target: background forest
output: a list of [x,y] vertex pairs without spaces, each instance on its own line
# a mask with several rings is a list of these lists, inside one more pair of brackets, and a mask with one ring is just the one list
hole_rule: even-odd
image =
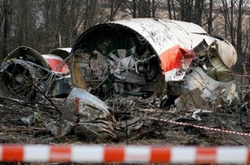
[[203,27],[209,34],[219,36],[227,39],[234,45],[238,53],[238,61],[247,63],[250,50],[250,39],[249,35],[250,27],[250,0],[0,0],[0,23],[1,27],[0,34],[0,62],[9,52],[22,45],[28,46],[36,50],[41,53],[47,53],[58,47],[71,47],[74,42],[83,31],[96,24],[121,19],[148,17],[155,18],[163,18],[186,21],[195,23]]

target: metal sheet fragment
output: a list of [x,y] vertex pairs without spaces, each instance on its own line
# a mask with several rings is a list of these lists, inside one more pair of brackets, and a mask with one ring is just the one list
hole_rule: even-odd
[[182,95],[175,100],[176,110],[177,108],[177,114],[181,114],[178,112],[182,112],[182,114],[184,114],[190,112],[190,110],[197,109],[211,109],[211,105],[209,105],[209,102],[201,96],[202,93],[199,88],[195,88],[189,92]]
[[83,89],[77,88],[73,88],[72,90],[66,99],[64,108],[62,114],[60,125],[60,134],[64,135],[68,133],[72,129],[75,127],[81,127],[78,129],[82,129],[86,131],[91,132],[97,136],[105,139],[105,135],[108,137],[116,137],[114,131],[117,126],[116,120],[115,119],[110,108],[102,101],[95,96]]

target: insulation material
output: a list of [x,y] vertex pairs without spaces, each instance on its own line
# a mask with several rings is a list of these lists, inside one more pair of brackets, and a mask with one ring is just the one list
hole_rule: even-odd
[[84,89],[86,89],[88,86],[82,75],[79,65],[77,62],[78,56],[74,56],[74,57],[70,59],[70,64],[71,72],[75,73],[71,75],[71,78],[73,86],[76,87]]

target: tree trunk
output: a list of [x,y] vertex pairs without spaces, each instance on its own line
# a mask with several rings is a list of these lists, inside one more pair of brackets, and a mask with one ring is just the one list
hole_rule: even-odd
[[171,4],[171,1],[170,3],[171,0],[168,0],[168,7],[169,19],[172,19]]
[[116,1],[117,0],[111,0],[110,9],[110,21],[113,21],[114,19],[114,8]]
[[50,7],[51,5],[50,0],[46,0],[45,3],[45,31],[47,32],[49,29],[50,19],[50,15],[49,12],[50,14],[49,10],[50,12]]
[[155,4],[155,0],[152,0],[152,17],[155,18],[156,7]]
[[143,9],[144,9],[144,0],[139,0],[138,11],[138,16],[139,18],[143,18],[144,17],[144,13],[145,13]]
[[147,6],[144,8],[147,9],[143,11],[147,13],[143,14],[146,15],[149,19],[151,16],[151,4],[150,0],[147,0],[147,4],[143,6]]
[[243,1],[241,0],[239,0],[238,16],[238,20],[237,31],[237,45],[236,49],[238,54],[241,55],[242,53],[242,11],[243,13],[242,9],[242,5]]
[[209,12],[208,25],[208,34],[211,34],[212,32],[212,25],[213,17],[212,19],[213,7],[213,0],[210,0],[209,5]]
[[136,0],[133,0],[133,18],[137,18],[137,13],[136,8],[137,10]]
[[85,22],[84,26],[86,30],[87,29],[92,26],[95,25],[96,21],[97,9],[97,0],[87,0],[86,3],[87,3],[85,15]]
[[184,0],[181,0],[180,4],[181,16],[181,21],[185,21],[185,5]]
[[172,0],[172,4],[173,14],[173,19],[176,20],[177,19],[176,15],[176,11],[174,10],[176,10],[174,2],[174,0]]
[[[193,16],[193,22],[199,25],[203,24],[202,23],[202,15],[204,8],[204,0],[195,0],[195,7],[194,7],[195,9],[193,14],[194,18]],[[189,14],[192,15],[192,13]]]
[[224,38],[227,38],[227,34],[229,23],[229,13],[227,4],[227,0],[222,0],[222,6],[223,6],[222,10],[225,22],[224,25],[224,35],[225,33]]
[[8,40],[10,29],[10,13],[11,15],[10,8],[10,0],[4,0],[3,6],[4,10],[3,8],[4,15],[4,19],[3,34],[3,47],[2,51],[1,58],[0,60],[2,61],[3,60],[6,55],[7,57],[8,51]]
[[235,45],[235,40],[234,25],[234,0],[231,0],[231,17],[230,30],[231,42],[234,47]]

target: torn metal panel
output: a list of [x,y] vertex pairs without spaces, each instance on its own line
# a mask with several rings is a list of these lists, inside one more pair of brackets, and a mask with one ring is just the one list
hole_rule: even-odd
[[[86,62],[86,60],[81,60],[81,57],[86,57],[84,56],[74,56],[72,57],[71,57],[69,61],[70,65],[71,73],[73,73],[75,74],[71,74],[72,84],[75,88],[76,87],[84,89],[87,89],[88,87],[88,86],[85,80],[84,81],[84,77],[88,77],[84,75],[86,74],[90,74],[87,72],[91,70],[88,65],[88,61]],[[82,66],[87,66],[85,67],[82,67],[85,69],[82,69],[81,64],[83,64],[84,65]],[[87,64],[86,64],[80,61],[85,61]],[[87,67],[88,67],[88,68],[86,68]]]
[[[224,54],[224,52],[221,52],[221,43],[217,41],[215,41],[205,49],[197,54],[199,54],[199,65],[202,66],[203,70],[212,78],[218,81],[225,82],[231,81],[235,79],[234,78],[232,74],[231,65],[229,65],[229,61],[231,64],[233,61],[232,59],[228,58],[227,57],[227,61],[226,61],[221,58],[221,54]],[[230,50],[230,48],[226,48],[229,50]]]
[[25,46],[20,46],[8,54],[8,55],[3,61],[1,65],[4,65],[4,63],[12,60],[13,59],[18,59],[27,61],[35,63],[39,65],[40,65],[46,69],[50,69],[49,65],[46,61],[41,55],[40,53],[33,49],[29,47]]
[[177,98],[175,101],[176,108],[178,113],[180,112],[185,113],[189,112],[190,110],[197,109],[211,109],[211,105],[209,105],[209,102],[201,96],[202,93],[199,88],[198,88],[191,90],[191,91],[184,94]]
[[68,133],[72,128],[83,129],[85,133],[90,133],[96,136],[101,138],[105,138],[105,133],[107,137],[115,137],[114,131],[116,127],[118,128],[116,121],[109,107],[105,103],[95,96],[83,89],[77,88],[73,88],[70,93],[66,99],[64,108],[62,112],[61,122],[60,127],[60,133],[64,135]]
[[194,69],[193,69],[191,73],[187,75],[187,84],[190,90],[192,90],[196,88],[199,88],[202,92],[202,97],[206,98],[209,100],[207,101],[213,100],[217,98],[222,98],[224,103],[230,105],[231,102],[235,99],[239,99],[238,96],[236,85],[236,81],[220,82],[213,79],[209,76],[199,67],[198,67]]
[[45,60],[46,60],[50,67],[53,72],[58,72],[60,74],[65,74],[65,75],[70,73],[68,66],[63,60],[62,58],[56,55],[50,54],[44,54],[42,55]]
[[69,68],[66,62],[71,50],[71,48],[58,48],[56,49],[55,49],[48,54],[42,54],[42,55],[47,62],[50,66],[53,72],[59,72],[61,74],[69,74]]
[[161,62],[162,60],[161,67],[165,76],[165,80],[166,82],[173,81],[178,81],[183,79],[192,61],[192,60],[196,58],[196,53],[193,51],[187,50],[180,48],[178,45],[166,50],[160,57]]
[[229,68],[230,68],[236,63],[237,59],[237,54],[235,49],[227,40],[219,38],[219,40],[216,40],[216,49],[218,56],[225,65]]

